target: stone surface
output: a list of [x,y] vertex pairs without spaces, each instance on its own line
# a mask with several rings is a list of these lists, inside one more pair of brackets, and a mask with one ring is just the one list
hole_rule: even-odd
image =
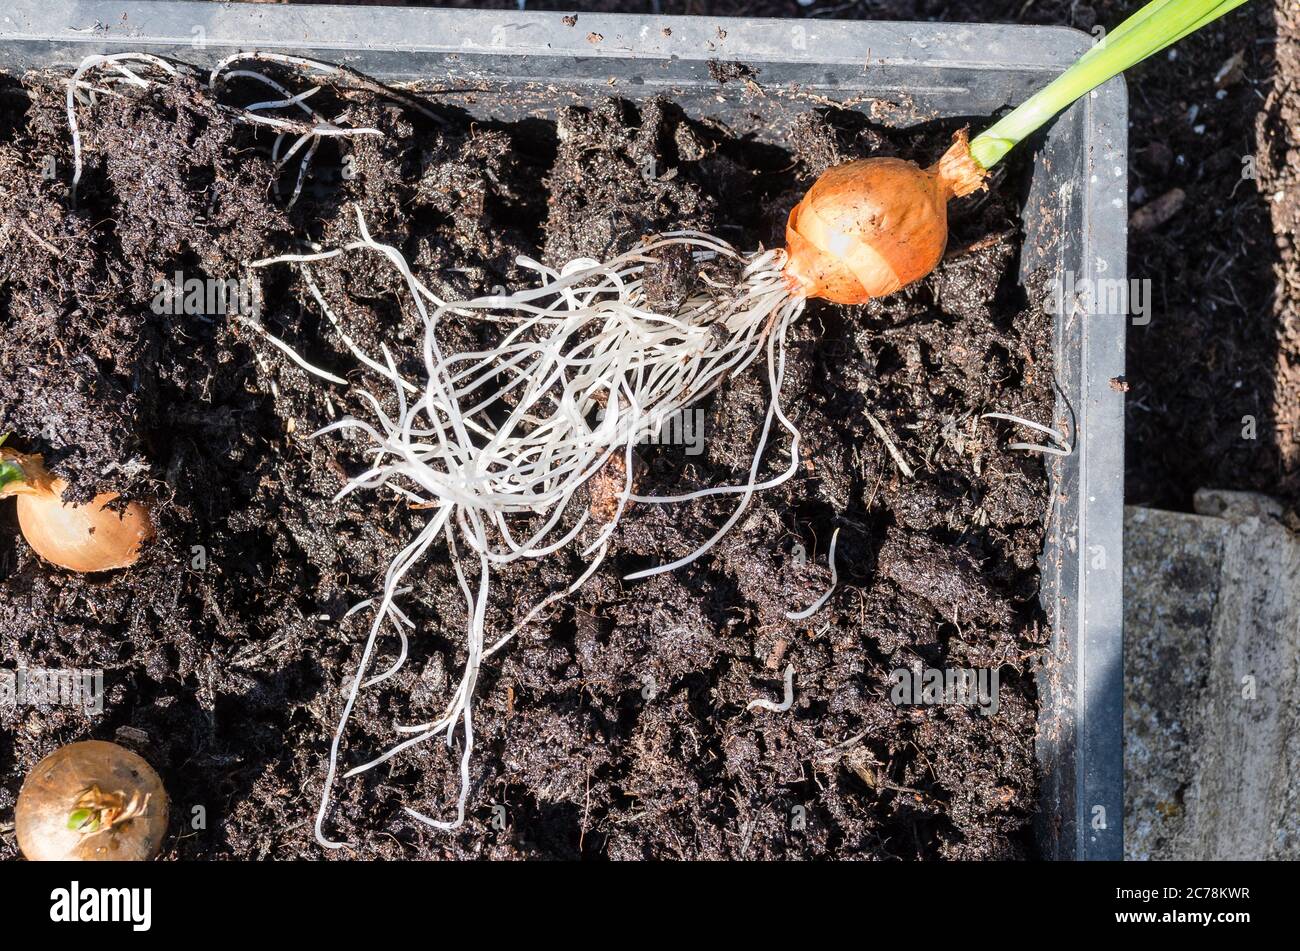
[[1297,810],[1300,788],[1300,539],[1276,518],[1272,501],[1249,493],[1198,493],[1196,515],[1132,508],[1126,511],[1125,595],[1126,733],[1126,856],[1131,859],[1300,858]]

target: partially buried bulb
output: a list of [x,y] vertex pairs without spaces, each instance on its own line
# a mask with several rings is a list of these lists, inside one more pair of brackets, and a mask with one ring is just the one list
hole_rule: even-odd
[[137,561],[142,545],[155,536],[149,508],[135,501],[121,505],[109,505],[118,499],[117,493],[101,493],[85,504],[79,505],[64,502],[62,497],[68,485],[47,472],[39,455],[28,455],[0,446],[0,499],[16,496],[18,518],[23,535],[34,551],[48,562],[76,572],[91,573],[128,567]]
[[157,773],[142,757],[114,743],[91,740],[65,745],[44,758],[30,771],[20,791],[14,815],[19,848],[30,861],[142,861],[154,858],[160,851],[167,827],[169,811],[167,794]]

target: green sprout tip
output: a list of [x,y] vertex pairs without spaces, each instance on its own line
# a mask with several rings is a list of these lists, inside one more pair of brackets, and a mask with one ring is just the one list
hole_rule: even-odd
[[67,828],[74,831],[95,831],[98,825],[98,818],[94,810],[86,808],[79,808],[70,813],[67,822]]
[[19,483],[25,481],[25,475],[21,467],[14,461],[4,460],[0,462],[0,490],[12,483]]

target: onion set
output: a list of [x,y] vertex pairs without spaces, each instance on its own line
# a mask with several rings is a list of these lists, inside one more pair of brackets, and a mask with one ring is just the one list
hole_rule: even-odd
[[79,573],[101,572],[129,567],[138,560],[142,545],[155,536],[149,508],[138,502],[117,503],[118,493],[100,493],[87,504],[74,504],[62,501],[67,483],[47,473],[40,455],[28,455],[0,446],[0,499],[16,496],[19,525],[26,541],[39,556],[52,564]]
[[141,756],[114,743],[94,740],[71,743],[46,756],[32,769],[21,788],[15,810],[15,828],[21,852],[31,861],[144,861],[154,858],[160,850],[167,830],[169,811],[167,794],[157,773]]
[[959,133],[948,151],[929,169],[896,158],[871,158],[845,163],[827,170],[790,214],[787,227],[788,275],[803,295],[842,304],[857,304],[893,293],[929,274],[942,258],[947,242],[947,203],[984,187],[988,171],[1018,144],[1070,104],[1124,70],[1158,52],[1237,7],[1248,0],[1153,0],[1107,35],[1056,80],[968,143],[966,133]]

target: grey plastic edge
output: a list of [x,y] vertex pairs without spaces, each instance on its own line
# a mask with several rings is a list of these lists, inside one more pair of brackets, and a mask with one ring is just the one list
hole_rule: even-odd
[[[900,114],[984,116],[1025,98],[1085,51],[1091,37],[1065,28],[926,23],[671,17],[581,13],[575,26],[565,25],[561,13],[116,0],[9,0],[0,14],[0,69],[71,66],[90,53],[143,49],[206,64],[233,50],[257,48],[301,52],[366,70],[390,81],[464,79],[541,89],[541,96],[519,98],[516,108],[537,113],[568,97],[640,96],[667,91],[724,114],[738,107],[739,88],[719,86],[707,73],[709,60],[739,60],[759,66],[763,86],[780,94],[746,108],[778,113],[810,107],[810,96],[861,104],[874,97],[896,102]],[[1122,859],[1122,612],[1123,394],[1112,382],[1124,374],[1126,307],[1090,315],[1071,305],[1057,320],[1057,422],[1074,445],[1070,456],[1049,461],[1055,493],[1042,565],[1042,600],[1052,626],[1049,658],[1039,679],[1042,708],[1036,745],[1043,781],[1036,837],[1043,856],[1059,859]],[[1034,177],[1024,215],[1023,273],[1049,266],[1058,279],[1126,281],[1127,201],[1127,95],[1122,79],[1115,79],[1071,108],[1052,125],[1036,152]]]

